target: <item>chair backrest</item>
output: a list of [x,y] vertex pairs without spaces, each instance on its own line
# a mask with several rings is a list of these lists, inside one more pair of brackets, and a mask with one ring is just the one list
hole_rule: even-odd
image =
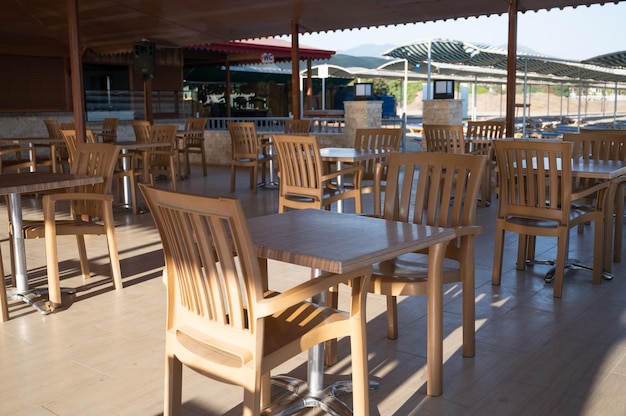
[[185,120],[185,124],[184,131],[187,132],[203,132],[205,129],[207,121],[207,118],[188,118]]
[[254,349],[256,327],[256,304],[263,299],[263,287],[260,269],[241,204],[238,200],[177,193],[145,186],[141,183],[140,188],[144,196],[162,240],[167,281],[167,330],[183,326],[199,333],[210,334],[215,339],[229,339],[229,345],[238,344],[245,350]]
[[321,202],[323,194],[323,184],[321,180],[324,171],[316,136],[304,136],[276,135],[273,142],[275,151],[277,156],[280,173],[279,191],[281,196],[289,195],[315,199]]
[[[354,148],[360,149],[381,150],[386,152],[399,151],[403,133],[402,128],[357,128],[355,135]],[[387,159],[387,155],[360,163],[363,169],[363,174],[362,179],[366,180],[370,180],[374,179],[375,167],[377,163],[384,163]]]
[[590,131],[578,133],[567,133],[563,134],[563,140],[573,142],[573,157],[594,160],[617,160],[626,161],[626,134],[622,133],[612,134],[608,132],[597,132]]
[[187,146],[193,146],[195,147],[202,146],[204,137],[204,133],[207,121],[207,118],[188,118],[185,122],[184,132]]
[[60,129],[63,130],[75,130],[75,123],[71,122],[67,122],[65,123],[61,123],[60,125]]
[[258,157],[258,138],[255,125],[253,122],[229,122],[228,127],[231,139],[232,159],[247,159],[256,160]]
[[156,147],[150,149],[149,153],[150,157],[150,166],[161,166],[170,168],[170,157],[176,153],[176,134],[179,126],[174,125],[153,125],[151,128],[151,141],[155,143],[162,143],[165,145]]
[[572,187],[572,143],[567,141],[529,140],[513,140],[506,139],[494,141],[494,145],[499,172],[498,218],[516,217],[551,220],[556,221],[563,225],[567,224],[569,218]]
[[[76,143],[75,153],[70,165],[70,173],[75,174],[103,177],[103,182],[95,184],[85,185],[74,187],[71,192],[103,194],[111,194],[112,190],[113,174],[120,151],[120,147],[112,144],[96,143]],[[78,199],[72,201],[72,211],[75,217],[85,215],[92,217],[103,218],[102,213],[102,204],[98,202]]]
[[134,120],[130,122],[135,135],[136,142],[143,143],[150,142],[152,136],[151,129],[152,127],[149,121],[141,120]]
[[433,125],[423,124],[423,138],[426,143],[426,152],[465,153],[465,144],[463,127],[460,125]]
[[482,138],[486,138],[497,139],[505,137],[506,122],[504,121],[482,120],[484,121],[469,121],[467,126],[467,130],[466,137]]
[[103,121],[102,130],[100,134],[104,143],[109,143],[113,142],[117,140],[117,130],[119,122],[119,118],[105,118]]
[[310,132],[311,128],[312,120],[308,119],[290,119],[285,121],[284,133],[289,134],[305,134]]
[[59,123],[55,120],[51,120],[47,119],[48,120],[44,120],[45,125],[48,132],[48,134],[49,138],[56,139],[62,139],[61,130]]
[[455,227],[476,225],[476,215],[477,199],[483,173],[486,165],[487,156],[420,152],[418,153],[393,153],[389,155],[386,187],[382,213],[384,218],[399,221],[443,227]]
[[[62,138],[63,138],[67,149],[69,162],[71,165],[74,154],[76,150],[76,146],[77,140],[76,130],[60,130]],[[96,143],[95,138],[91,130],[87,130],[85,136],[88,143]]]

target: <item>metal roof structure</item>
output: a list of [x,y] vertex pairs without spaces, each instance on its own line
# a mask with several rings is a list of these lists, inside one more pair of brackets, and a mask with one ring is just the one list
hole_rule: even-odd
[[[486,68],[501,73],[492,72],[493,76],[497,74],[506,77],[508,55],[507,50],[490,45],[447,39],[426,39],[405,44],[386,51],[383,55],[401,59],[407,59],[412,68],[419,67],[419,71],[425,71],[428,62],[440,71],[449,75],[454,74],[484,76]],[[519,77],[529,74],[535,79],[551,80],[555,82],[563,81],[578,82],[582,80],[600,82],[626,82],[626,70],[609,68],[605,66],[594,65],[526,52],[518,51],[516,59],[517,75]],[[395,69],[399,69],[400,63],[392,65]]]
[[622,51],[618,52],[615,52],[594,57],[583,61],[583,63],[617,68],[626,69],[626,51]]

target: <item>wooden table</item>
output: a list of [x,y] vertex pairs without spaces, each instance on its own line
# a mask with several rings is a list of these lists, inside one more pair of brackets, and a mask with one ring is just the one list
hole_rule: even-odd
[[[328,147],[320,149],[320,155],[323,162],[332,162],[337,163],[337,170],[339,171],[343,169],[343,163],[354,163],[383,158],[390,153],[383,150],[362,149],[352,148],[344,148]],[[343,212],[343,201],[339,200],[337,203],[337,208],[338,212]],[[341,189],[343,185],[343,180],[342,176],[338,176],[338,185]]]
[[[305,209],[289,211],[285,213],[253,218],[247,220],[258,257],[294,264],[328,272],[342,273],[354,270],[413,251],[428,248],[430,261],[429,274],[428,301],[427,394],[435,396],[440,395],[442,391],[443,341],[443,284],[442,277],[443,257],[448,241],[454,238],[454,230],[386,220],[350,214],[343,214],[322,210]],[[319,400],[323,389],[323,344],[309,352],[308,394]]]
[[60,173],[40,172],[31,172],[0,175],[0,195],[7,195],[9,199],[9,217],[11,222],[15,269],[13,272],[16,280],[16,291],[9,294],[9,299],[20,299],[38,309],[41,313],[46,314],[51,312],[49,305],[35,299],[40,297],[29,290],[25,250],[25,243],[22,233],[23,222],[21,204],[21,194],[38,192],[62,188],[99,183],[103,181],[103,177]]
[[612,264],[614,257],[620,258],[614,254],[614,248],[621,250],[621,242],[614,242],[614,229],[613,225],[614,207],[614,203],[617,193],[618,186],[623,183],[626,172],[626,162],[620,161],[579,159],[572,162],[572,176],[580,178],[589,178],[609,181],[609,186],[603,207],[604,223],[604,251],[603,268],[605,277],[612,278]]

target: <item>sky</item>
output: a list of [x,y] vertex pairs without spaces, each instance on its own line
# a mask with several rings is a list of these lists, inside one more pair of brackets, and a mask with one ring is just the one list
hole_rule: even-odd
[[[563,59],[581,60],[608,53],[626,50],[626,1],[622,1],[618,4],[594,5],[590,7],[567,8],[559,10],[519,13],[518,18],[518,49],[525,47],[541,54]],[[299,41],[301,45],[340,52],[366,44],[388,44],[399,46],[413,41],[431,38],[445,38],[498,46],[506,45],[508,30],[508,15],[462,19],[453,21],[421,23],[377,28],[301,35]]]

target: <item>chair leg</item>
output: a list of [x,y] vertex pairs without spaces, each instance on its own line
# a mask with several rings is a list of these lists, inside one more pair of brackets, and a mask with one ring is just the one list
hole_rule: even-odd
[[179,175],[179,170],[176,161],[173,156],[170,156],[170,168],[172,185],[172,189],[173,191],[177,191],[177,175]]
[[123,285],[118,250],[115,235],[115,228],[112,207],[112,203],[108,203],[104,211],[104,224],[106,232],[112,278],[114,283],[115,290],[122,290]]
[[203,172],[203,176],[207,177],[207,170],[206,157],[204,147],[204,145],[202,145],[201,150],[201,156]]
[[76,235],[78,249],[80,261],[81,272],[83,279],[89,279],[90,275],[88,259],[86,249],[85,240],[83,235]]
[[604,222],[601,214],[593,221],[594,233],[594,252],[593,265],[592,280],[593,284],[600,284],[604,267],[603,254],[603,250],[604,232],[611,232],[604,230]]
[[[463,241],[460,245],[463,251],[461,254],[462,261],[461,262],[462,298],[462,317],[463,339],[463,357],[475,357],[475,272],[474,253],[470,252],[469,248],[474,246],[473,242],[467,241]],[[461,238],[464,239],[474,238],[466,236]]]
[[397,297],[393,296],[386,296],[387,300],[387,317],[388,339],[394,340],[398,338],[398,324],[397,301]]
[[[569,230],[565,227],[565,231],[561,230],[558,235],[557,252],[557,257],[555,265],[554,289],[553,296],[556,298],[561,298],[562,296],[565,265],[568,253],[568,246]],[[602,259],[602,256],[599,257]]]
[[501,283],[502,272],[503,252],[503,248],[505,231],[498,224],[499,220],[496,220],[496,228],[494,246],[494,257],[492,269],[492,285],[500,285]]
[[46,257],[48,280],[49,301],[54,306],[61,305],[62,301],[61,298],[60,281],[58,263],[57,240],[55,216],[55,204],[47,204],[46,197],[44,197],[43,205],[44,217],[45,235]]
[[[182,363],[175,356],[175,355],[168,351],[166,354],[165,389],[164,406],[164,416],[181,416],[182,386]],[[167,334],[166,336],[175,336],[173,335]]]

